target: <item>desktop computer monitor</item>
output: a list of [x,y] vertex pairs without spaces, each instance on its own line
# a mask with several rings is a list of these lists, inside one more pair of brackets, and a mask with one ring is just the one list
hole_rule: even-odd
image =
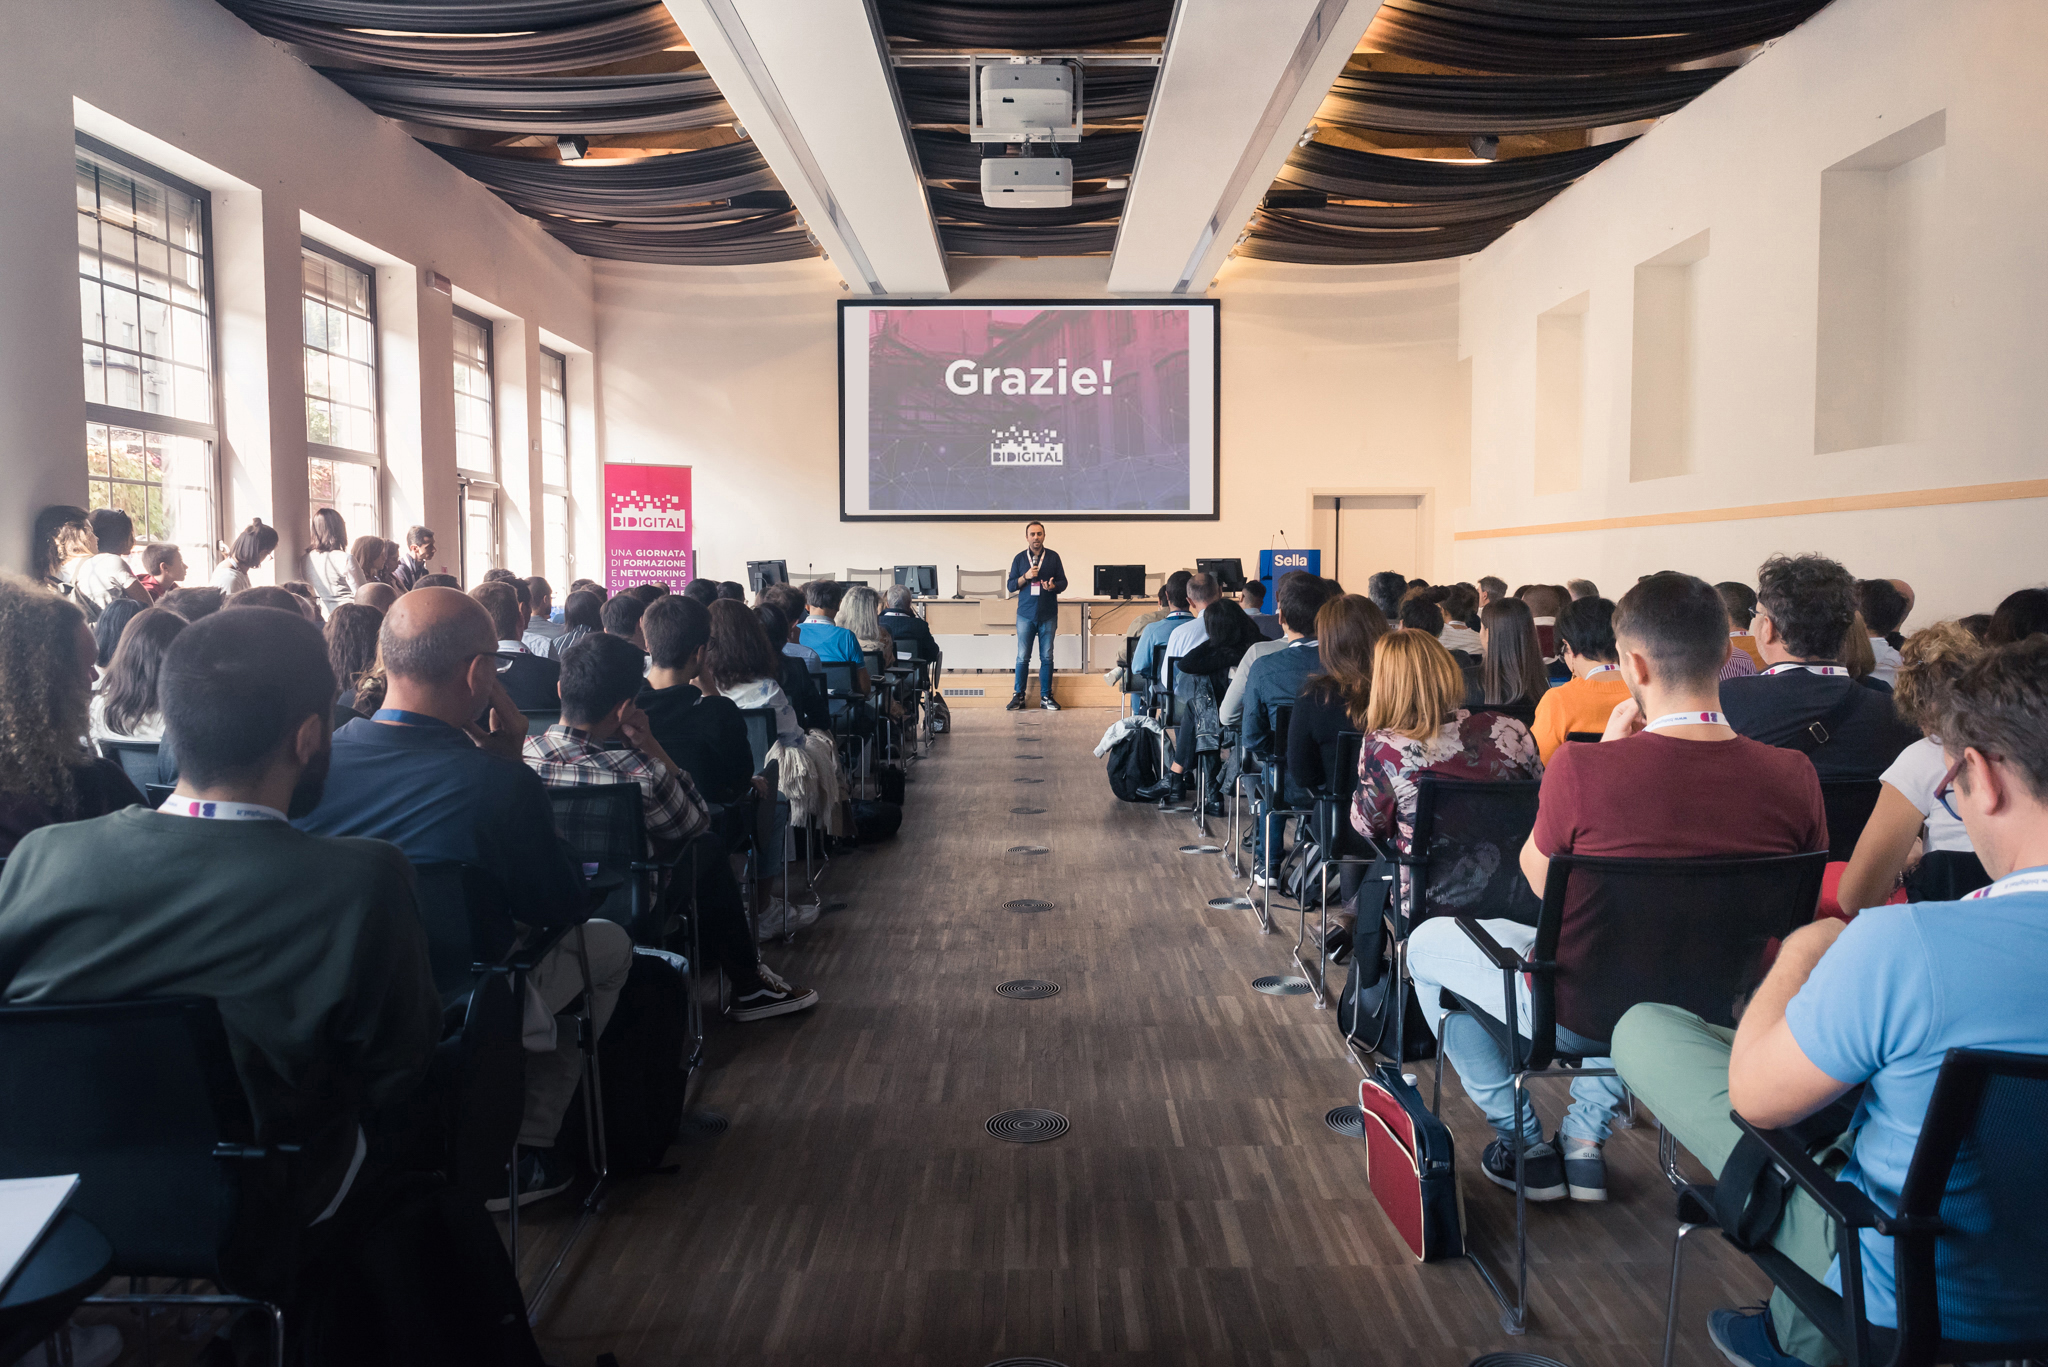
[[747,561],[747,577],[750,591],[757,593],[768,584],[789,583],[786,560]]
[[1211,574],[1217,579],[1222,590],[1226,592],[1237,592],[1243,589],[1245,581],[1241,558],[1233,558],[1196,559],[1197,572]]
[[894,567],[894,584],[910,587],[915,598],[937,598],[937,565],[899,565]]
[[1145,565],[1094,565],[1094,592],[1096,596],[1127,599],[1146,596],[1146,582]]

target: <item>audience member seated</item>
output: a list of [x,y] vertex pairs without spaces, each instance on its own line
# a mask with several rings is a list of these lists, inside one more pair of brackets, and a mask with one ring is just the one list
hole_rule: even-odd
[[377,666],[377,644],[384,617],[378,610],[355,603],[343,603],[328,618],[324,631],[330,665],[336,677],[339,692],[333,716],[336,729],[357,718],[371,715],[375,709],[357,710],[359,690],[364,679]]
[[[1543,894],[1551,857],[1694,858],[1798,853],[1826,847],[1826,824],[1818,783],[1796,757],[1738,736],[1719,714],[1719,672],[1728,651],[1725,608],[1714,588],[1691,576],[1662,572],[1641,580],[1612,611],[1614,651],[1625,695],[1603,728],[1603,743],[1561,746],[1545,771],[1538,816],[1520,861],[1531,888]],[[1532,1105],[1523,1110],[1526,1187],[1530,1200],[1605,1200],[1605,1171],[1600,1149],[1623,1093],[1617,1079],[1586,1077],[1572,1083],[1573,1101],[1554,1143],[1548,1140]],[[1444,1022],[1442,1048],[1499,1137],[1484,1153],[1481,1166],[1489,1180],[1513,1188],[1513,1104],[1506,1056],[1480,1023],[1456,1013]],[[1418,993],[1433,1024],[1438,989],[1446,986],[1505,1020],[1501,973],[1448,918],[1433,918],[1411,933],[1407,955]],[[1526,954],[1534,942],[1534,927],[1488,918],[1482,926],[1510,951]],[[1608,1042],[1582,1038],[1559,1026],[1559,1048],[1584,1056],[1587,1067],[1607,1067]],[[1560,974],[1571,973],[1577,901],[1567,901],[1558,953]],[[1604,600],[1582,599],[1570,604],[1558,626],[1569,632],[1574,611]],[[1530,1006],[1527,984],[1520,984],[1517,1010],[1526,1021]]]
[[1496,576],[1482,576],[1477,582],[1481,610],[1495,602],[1501,601],[1508,597],[1506,582]]
[[250,587],[250,572],[261,565],[275,550],[279,537],[277,530],[256,518],[237,535],[226,557],[217,564],[210,581],[213,587],[220,589],[224,595],[231,596]]
[[580,578],[570,582],[569,589],[570,594],[578,592],[590,592],[596,595],[600,603],[608,597],[609,593],[605,586],[587,578]]
[[846,590],[834,618],[835,623],[851,632],[861,647],[864,656],[869,653],[881,654],[886,665],[895,665],[896,643],[880,619],[880,595],[872,588],[864,584],[858,584]]
[[300,606],[301,599],[282,586],[263,585],[240,590],[227,596],[224,606],[228,608],[262,607],[305,615]]
[[184,618],[188,623],[195,622],[219,610],[224,606],[225,596],[220,589],[209,587],[180,587],[167,592],[158,605]]
[[744,586],[735,581],[720,581],[718,585],[718,598],[726,600],[740,602],[744,604],[746,600],[746,591]]
[[392,584],[402,593],[421,586],[421,581],[433,573],[430,562],[436,550],[435,534],[430,528],[416,525],[408,529],[405,538],[404,551],[391,573]]
[[1131,667],[1134,674],[1160,682],[1164,680],[1163,658],[1169,639],[1178,628],[1192,620],[1188,587],[1193,575],[1187,570],[1177,570],[1168,576],[1162,587],[1166,602],[1166,612],[1143,628],[1133,649]]
[[356,591],[353,601],[357,605],[368,607],[381,612],[387,612],[397,599],[398,592],[390,583],[374,582],[363,586]]
[[1874,661],[1871,675],[1893,687],[1901,656],[1890,639],[1897,634],[1910,608],[1907,598],[1892,581],[1883,579],[1861,580],[1857,585],[1858,606]]
[[[1275,636],[1257,643],[1246,652],[1232,673],[1230,687],[1223,700],[1220,711],[1220,720],[1224,726],[1234,728],[1241,723],[1243,702],[1251,665],[1262,658],[1289,645],[1282,625]],[[1276,579],[1272,596],[1276,611],[1272,618],[1278,623],[1277,607],[1280,589],[1290,575],[1302,573],[1301,571],[1290,571]]]
[[756,612],[729,600],[715,600],[707,612],[708,635],[698,676],[705,691],[730,700],[738,710],[771,709],[776,717],[777,741],[795,747],[804,744],[804,728],[781,683],[784,668]]
[[[1894,699],[1901,721],[1929,733],[1904,748],[1884,773],[1879,798],[1841,877],[1835,900],[1844,918],[1891,900],[1907,875],[1909,867],[1935,852],[1973,853],[1968,836],[1950,802],[1934,797],[1946,774],[1948,762],[1933,730],[1951,685],[1984,655],[1986,647],[1957,623],[1943,621],[1908,638],[1896,676]],[[1933,888],[1911,900],[1945,900],[1952,894],[1944,888]]]
[[1380,608],[1390,625],[1398,622],[1401,604],[1407,592],[1408,582],[1406,575],[1392,571],[1381,571],[1370,576],[1367,583],[1367,596]]
[[141,611],[129,624],[91,702],[90,733],[94,743],[104,739],[161,742],[165,733],[159,697],[159,680],[166,651],[187,624],[177,616],[158,607]]
[[604,633],[626,641],[644,651],[645,647],[644,636],[640,629],[640,620],[647,606],[646,600],[627,590],[607,599],[600,610]]
[[2000,645],[2015,643],[2035,634],[2048,633],[2048,589],[2029,588],[2016,591],[2003,599],[1992,615],[1985,638],[1987,644]]
[[[512,1271],[482,1211],[468,1208],[475,1227],[449,1231],[435,1220],[463,1219],[463,1208],[433,1202],[434,1183],[393,1169],[373,1116],[410,1098],[425,1077],[443,1022],[404,855],[381,840],[320,838],[292,829],[286,816],[318,801],[329,749],[328,713],[336,691],[319,632],[296,613],[255,609],[213,616],[178,635],[162,665],[165,724],[185,761],[175,794],[155,813],[139,806],[88,822],[36,831],[16,849],[0,882],[0,961],[8,1003],[100,1002],[195,994],[217,1003],[261,1143],[295,1146],[296,1158],[264,1200],[303,1230],[295,1246],[271,1251],[289,1266],[249,1272],[298,1291],[284,1311],[297,1361],[539,1364]],[[362,1288],[406,1286],[403,1302]]]
[[[1265,763],[1286,758],[1278,751],[1276,725],[1278,708],[1295,704],[1303,683],[1320,662],[1315,632],[1318,612],[1337,592],[1333,581],[1304,573],[1290,574],[1279,580],[1277,599],[1283,630],[1281,647],[1251,662],[1245,673],[1242,705],[1238,720],[1240,742],[1250,768],[1252,760]],[[1266,819],[1253,822],[1254,883],[1264,887],[1268,882],[1265,851]],[[1289,776],[1289,791],[1278,795],[1288,807],[1306,807],[1309,793]],[[1255,808],[1255,815],[1263,813],[1263,802]],[[1276,865],[1280,849],[1273,851]]]
[[1918,738],[1918,731],[1898,717],[1889,695],[1858,686],[1839,656],[1855,622],[1855,580],[1840,564],[1819,555],[1777,556],[1767,560],[1759,570],[1758,603],[1753,623],[1757,645],[1768,667],[1758,677],[1727,680],[1722,690],[1723,709],[1736,732],[1768,744],[1807,753],[1821,779],[1878,779],[1902,750]]
[[737,704],[722,695],[701,691],[698,684],[710,631],[709,617],[702,603],[685,594],[670,594],[651,606],[642,618],[642,631],[648,643],[651,666],[634,704],[646,716],[648,731],[707,801],[728,805],[742,798],[754,780],[755,769],[746,726]]
[[113,655],[128,624],[138,615],[147,609],[133,599],[124,596],[116,599],[103,610],[92,624],[96,653],[95,664],[103,674],[109,668]]
[[371,584],[390,583],[386,569],[387,559],[395,565],[396,545],[372,534],[355,537],[347,552],[353,583],[345,601],[357,601],[362,589]]
[[[758,606],[772,606],[780,612],[790,628],[788,641],[781,648],[783,654],[801,660],[812,675],[822,681],[824,671],[822,659],[816,651],[801,642],[800,627],[808,618],[808,609],[804,588],[784,582],[765,586],[759,595]],[[818,689],[822,694],[823,686],[821,681]]]
[[553,608],[553,590],[548,581],[540,576],[531,576],[522,581],[526,589],[528,613],[522,639],[528,651],[542,658],[550,658],[556,643],[567,629],[566,624],[552,620]]
[[58,562],[55,573],[91,624],[114,599],[128,597],[145,607],[150,605],[150,596],[124,560],[134,543],[132,523],[127,513],[107,507],[93,510],[84,521],[65,520],[57,531]]
[[1318,669],[1302,681],[1290,727],[1287,761],[1290,779],[1306,790],[1319,790],[1334,780],[1340,732],[1366,732],[1372,686],[1372,668],[1376,644],[1391,628],[1372,600],[1356,594],[1330,597],[1318,611],[1315,626]]
[[1533,726],[1539,703],[1549,688],[1532,617],[1525,602],[1504,595],[1480,610],[1480,660],[1463,668],[1466,684],[1464,704],[1468,710],[1498,712],[1515,718],[1526,726]]
[[[1847,1160],[1838,1174],[1886,1211],[1896,1211],[1945,1053],[1957,1048],[2048,1054],[2048,640],[1995,647],[1937,693],[1928,723],[1948,758],[1936,797],[1951,804],[1994,884],[1964,901],[1869,907],[1850,922],[1822,919],[1790,936],[1732,1033],[1670,1006],[1639,1005],[1622,1018],[1612,1045],[1624,1080],[1690,1152],[1717,1176],[1740,1137],[1729,1110],[1757,1126],[1781,1129],[1814,1115],[1860,1084],[1865,1087],[1851,1124],[1829,1153]],[[1958,1340],[1997,1338],[1994,1326],[2021,1321],[2043,1288],[1996,1265],[1961,1262],[1961,1244],[1944,1255],[1940,1333]],[[1710,1335],[1725,1357],[1757,1367],[1795,1367],[1837,1360],[1825,1336],[1779,1293],[1767,1312],[1720,1310],[1710,1315]],[[1840,1286],[1834,1225],[1806,1194],[1794,1188],[1770,1243],[1807,1272]],[[1877,1326],[1897,1324],[1893,1241],[1870,1230],[1861,1243],[1866,1313]],[[1981,1184],[1945,1204],[1942,1215],[1977,1229],[1992,1218]]]
[[884,610],[879,614],[880,624],[894,640],[897,658],[907,651],[914,660],[935,664],[939,659],[939,649],[926,622],[913,612],[914,597],[910,588],[904,585],[892,585],[883,596]]
[[1529,606],[1551,682],[1567,682],[1573,677],[1561,660],[1555,630],[1559,615],[1569,599],[1550,585],[1527,585],[1514,594]]
[[549,653],[549,658],[556,658],[572,644],[587,635],[603,632],[602,613],[603,597],[600,593],[587,590],[574,590],[565,598],[563,620],[564,630]]
[[[317,605],[324,615],[343,602],[351,601],[356,590],[368,580],[351,554],[345,521],[339,512],[330,506],[314,510],[310,520],[309,533],[311,544],[303,559],[304,579],[314,593]],[[382,559],[381,544],[377,548],[378,560]]]
[[717,582],[702,578],[691,580],[681,592],[701,606],[708,607],[710,603],[717,601],[720,595]]
[[[1756,591],[1748,585],[1737,581],[1725,581],[1714,585],[1729,614],[1731,642],[1736,650],[1749,657],[1752,666],[1751,673],[1759,672],[1764,665],[1751,632],[1757,601]],[[1725,673],[1722,678],[1734,677]]]
[[1878,677],[1875,646],[1888,644],[1870,636],[1860,610],[1853,615],[1850,629],[1845,637],[1840,653],[1840,657],[1851,678],[1865,688],[1889,694],[1892,690],[1890,683]]
[[294,580],[285,582],[278,586],[298,600],[298,611],[317,626],[323,624],[324,618],[311,585],[303,581]]
[[0,574],[0,858],[8,855],[25,834],[43,826],[92,818],[144,800],[119,765],[98,757],[88,741],[91,700],[98,674],[94,638],[79,609],[55,593],[17,577]]
[[1614,604],[1602,598],[1586,598],[1570,602],[1554,621],[1560,659],[1569,671],[1570,679],[1549,689],[1540,697],[1531,729],[1546,765],[1572,733],[1602,733],[1616,705],[1628,699],[1631,693],[1618,668],[1613,624]]
[[1439,636],[1440,643],[1455,654],[1461,654],[1476,660],[1483,654],[1480,616],[1481,608],[1478,591],[1473,585],[1461,582],[1445,588],[1438,604],[1446,622]]
[[144,571],[140,578],[153,603],[159,602],[164,595],[177,587],[190,571],[180,547],[174,543],[154,542],[145,546],[138,557]]
[[[1179,801],[1185,793],[1186,775],[1192,770],[1199,752],[1220,751],[1223,728],[1218,716],[1220,701],[1228,688],[1230,672],[1252,646],[1264,640],[1256,625],[1237,602],[1220,597],[1206,606],[1201,620],[1204,637],[1175,662],[1175,689],[1186,702],[1175,735],[1169,770],[1159,782],[1138,790],[1141,799]],[[1222,813],[1222,793],[1214,790],[1207,797],[1213,815]]]
[[1207,639],[1207,625],[1205,615],[1209,607],[1221,599],[1221,586],[1213,574],[1197,573],[1189,577],[1186,586],[1187,602],[1191,617],[1177,624],[1165,639],[1163,658],[1176,664],[1176,692],[1183,698],[1191,696],[1192,687],[1180,683],[1178,662],[1190,651]]
[[494,581],[481,584],[469,594],[488,612],[497,635],[498,673],[506,693],[519,710],[552,711],[559,707],[558,683],[560,668],[556,661],[533,654],[524,644],[524,614],[520,611],[515,590],[510,582]]
[[1564,585],[1572,601],[1587,598],[1595,598],[1600,596],[1597,587],[1592,581],[1585,579],[1568,579]]
[[462,586],[460,580],[452,574],[440,573],[433,573],[421,576],[413,586],[414,588],[429,587],[451,588],[460,590]]
[[[521,761],[527,719],[513,705],[497,672],[496,633],[486,609],[458,590],[428,585],[405,594],[384,619],[378,643],[388,691],[374,718],[355,720],[334,733],[332,768],[318,806],[295,816],[295,825],[311,834],[388,839],[416,863],[453,862],[477,866],[497,881],[513,924],[532,927],[586,925],[581,867],[555,833],[553,812],[540,780]],[[570,1032],[563,1031],[556,1051],[530,1057],[518,1179],[521,1204],[564,1189],[572,1174],[549,1150],[578,1079],[578,1059]],[[599,1023],[608,1017],[629,968],[630,942],[622,928],[592,921],[581,938],[588,963],[592,1011]],[[545,957],[530,980],[549,1005],[558,1010],[584,989],[573,933]]]
[[1270,640],[1278,639],[1283,634],[1276,614],[1266,612],[1267,586],[1263,580],[1251,579],[1246,581],[1239,595],[1239,601],[1245,612],[1259,628],[1263,639]]
[[815,652],[823,664],[848,664],[856,667],[855,690],[864,696],[870,689],[862,647],[854,634],[835,622],[843,591],[837,581],[815,580],[803,587],[807,615],[798,628],[801,643]]
[[[1438,639],[1440,644],[1446,621],[1440,606],[1428,598],[1426,590],[1404,598],[1396,623],[1400,629],[1419,631]],[[1454,661],[1461,669],[1475,658],[1463,652],[1454,652]]]
[[778,661],[783,689],[804,730],[831,731],[831,716],[822,663],[818,663],[816,653],[796,643],[797,625],[774,602],[764,602],[754,610],[771,645],[783,641]]

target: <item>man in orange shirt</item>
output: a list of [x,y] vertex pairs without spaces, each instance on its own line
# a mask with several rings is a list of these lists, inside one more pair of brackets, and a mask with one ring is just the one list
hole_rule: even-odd
[[1538,744],[1540,756],[1546,764],[1571,733],[1589,733],[1594,740],[1603,732],[1615,706],[1630,696],[1619,671],[1613,626],[1614,603],[1603,598],[1589,597],[1572,601],[1558,611],[1555,626],[1560,658],[1573,674],[1570,681],[1551,687],[1539,701],[1531,731]]

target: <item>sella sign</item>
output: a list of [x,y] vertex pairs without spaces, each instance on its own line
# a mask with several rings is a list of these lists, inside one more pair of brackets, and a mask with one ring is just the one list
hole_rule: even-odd
[[1269,584],[1281,575],[1296,571],[1320,576],[1321,552],[1316,549],[1263,550],[1259,554],[1259,578]]

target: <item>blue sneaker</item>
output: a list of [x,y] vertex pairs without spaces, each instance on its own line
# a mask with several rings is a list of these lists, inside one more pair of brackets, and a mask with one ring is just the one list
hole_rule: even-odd
[[1745,1310],[1723,1309],[1710,1312],[1708,1323],[1710,1337],[1714,1345],[1734,1367],[1810,1367],[1803,1360],[1783,1352],[1776,1343],[1771,1316],[1767,1306]]

